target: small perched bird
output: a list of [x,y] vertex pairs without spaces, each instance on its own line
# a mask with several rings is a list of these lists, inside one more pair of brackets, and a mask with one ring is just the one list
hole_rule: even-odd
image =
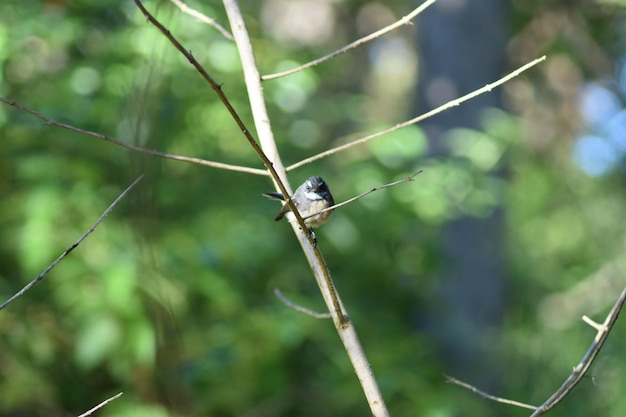
[[[305,224],[310,228],[318,227],[325,223],[332,214],[332,210],[330,210],[315,216],[307,218],[307,217],[335,204],[334,200],[327,185],[321,177],[317,176],[311,176],[304,183],[297,188],[292,198],[300,214],[304,219]],[[291,209],[289,204],[284,204],[282,208],[276,217],[275,221],[281,220]],[[285,201],[284,195],[275,191],[262,194],[270,198]]]

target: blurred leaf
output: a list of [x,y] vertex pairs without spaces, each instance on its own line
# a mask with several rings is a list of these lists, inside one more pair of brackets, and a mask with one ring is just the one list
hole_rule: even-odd
[[121,341],[121,336],[119,327],[115,320],[104,315],[97,315],[87,320],[77,334],[76,352],[75,352],[77,363],[81,366],[87,369],[92,369],[96,366],[101,364],[106,358],[118,348]]

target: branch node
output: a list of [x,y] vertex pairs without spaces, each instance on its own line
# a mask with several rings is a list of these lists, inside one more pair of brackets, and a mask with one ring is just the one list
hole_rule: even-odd
[[582,315],[582,320],[590,326],[594,328],[597,332],[603,331],[605,326],[596,322],[587,316],[586,315]]

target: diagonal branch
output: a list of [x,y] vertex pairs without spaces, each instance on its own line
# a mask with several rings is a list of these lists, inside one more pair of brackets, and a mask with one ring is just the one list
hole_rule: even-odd
[[[220,100],[224,105],[250,144],[261,159],[269,172],[273,180],[283,195],[290,195],[282,179],[284,176],[284,171],[282,163],[277,159],[278,154],[275,150],[276,164],[268,158],[254,138],[237,112],[221,89],[221,87],[208,73],[189,51],[172,35],[170,31],[153,16],[143,5],[140,0],[134,0],[134,2],[150,23],[156,27],[170,42],[178,50],[183,54],[215,92]],[[235,37],[245,31],[245,25],[235,3],[226,6],[227,12],[231,10],[237,9],[237,12],[233,12],[242,20],[236,25],[230,24],[238,29],[235,33]],[[289,198],[286,203],[289,204],[302,231],[308,230],[294,202]],[[344,316],[342,312],[341,304],[335,295],[333,299],[334,306],[338,316],[343,320]],[[269,128],[269,118],[266,117],[256,125]],[[313,248],[316,244],[313,235],[309,233],[307,237],[309,245]],[[244,47],[241,43],[237,43],[240,54]],[[244,66],[244,71],[253,66],[256,70],[256,65]],[[253,79],[247,74],[246,82]],[[277,171],[278,166],[283,176],[280,176]],[[251,46],[249,46],[250,51],[248,55],[252,56]],[[321,254],[317,250],[318,258],[321,259]],[[232,20],[234,17],[228,16]],[[249,44],[249,39],[245,43]]]
[[364,143],[370,140],[402,128],[419,122],[444,111],[450,108],[458,106],[464,102],[484,93],[488,92],[515,77],[546,59],[545,55],[528,63],[496,81],[457,99],[446,103],[424,114],[386,129],[348,143],[334,148],[305,159],[287,167],[287,172],[317,160]]
[[394,23],[379,30],[373,33],[355,41],[323,57],[317,59],[295,68],[285,71],[273,74],[263,76],[261,80],[265,81],[283,77],[314,66],[320,64],[359,46],[377,38],[401,26],[408,24],[418,15],[428,7],[433,4],[436,0],[427,0],[409,14]]
[[73,244],[67,249],[50,265],[39,275],[23,288],[0,306],[0,310],[3,309],[22,295],[40,281],[62,260],[71,252],[82,243],[83,240],[92,233],[95,229],[109,214],[113,209],[136,185],[143,177],[143,173],[111,204],[90,228]]
[[12,100],[0,97],[0,101],[32,115],[43,121],[48,125],[57,127],[114,144],[130,150],[156,157],[197,164],[214,168],[260,175],[267,176],[267,172],[264,170],[234,165],[227,164],[190,157],[182,156],[151,150],[126,143],[106,135],[81,129],[71,125],[56,121],[32,109]]
[[[256,141],[249,130],[217,83],[187,49],[172,35],[170,31],[153,16],[143,5],[140,0],[134,0],[137,6],[151,24],[155,26],[173,45],[180,52],[184,55],[210,86],[218,96],[231,115],[250,144],[260,157],[270,174],[274,182],[283,195],[292,195],[286,188],[285,172],[275,147],[272,140],[266,141],[266,146],[273,151],[275,161],[270,160]],[[231,26],[237,29],[234,33],[236,40],[238,35],[242,39],[237,42],[242,59],[248,59],[252,62],[248,65],[244,62],[244,70],[247,84],[254,83],[255,78],[260,81],[260,77],[256,68],[249,39],[245,30],[245,24],[236,4],[237,3],[225,1],[226,10],[230,13]],[[327,283],[331,300],[337,319],[341,325],[346,324],[347,316],[335,290],[327,268],[322,268],[322,272]],[[316,245],[315,239],[312,233],[305,233],[309,246],[313,249],[319,265],[325,265],[322,255]],[[308,230],[294,202],[289,198],[286,203],[289,204],[301,231]],[[263,128],[265,133],[272,136],[266,111],[260,122],[257,118],[257,111],[253,111],[258,130]],[[255,96],[258,106],[253,106],[253,110],[263,107],[262,98]],[[258,86],[260,91],[260,82],[256,82]],[[233,19],[237,24],[232,23]],[[278,174],[279,169],[282,175]],[[249,73],[254,70],[254,74]]]
[[[209,84],[228,111],[250,144],[261,159],[283,195],[290,195],[277,172],[272,161],[267,157],[247,127],[222,90],[220,85],[213,79],[199,62],[195,58],[190,51],[185,48],[171,33],[168,29],[153,16],[143,5],[140,0],[134,0],[134,2],[150,23],[158,29],[172,44],[192,65],[200,74],[205,81]],[[303,230],[307,229],[296,207],[294,202],[288,201],[296,216],[295,216]],[[313,244],[312,237],[309,243]]]

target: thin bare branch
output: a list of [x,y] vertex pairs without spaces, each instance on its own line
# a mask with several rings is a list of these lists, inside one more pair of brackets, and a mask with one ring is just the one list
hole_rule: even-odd
[[413,181],[415,176],[424,171],[420,170],[409,176],[397,181],[380,186],[375,187],[367,191],[349,199],[343,202],[331,206],[311,215],[304,217],[305,220],[311,217],[313,217],[325,212],[335,209],[353,202],[369,194],[382,189],[392,187],[401,183]]
[[190,157],[176,155],[152,150],[132,145],[106,135],[81,129],[71,125],[56,121],[28,107],[9,99],[0,97],[1,101],[22,111],[30,114],[45,122],[48,126],[53,126],[108,142],[122,147],[127,149],[152,156],[173,160],[192,163],[219,169],[241,172],[257,175],[268,176],[267,171],[259,169],[227,164]]
[[419,122],[460,104],[484,93],[488,92],[515,77],[546,59],[546,55],[534,60],[519,68],[493,83],[488,84],[481,88],[459,98],[446,103],[430,111],[419,116],[389,128],[326,151],[305,159],[287,167],[287,172],[317,160],[364,143],[370,140],[402,128]]
[[427,0],[409,14],[392,24],[381,29],[371,34],[357,40],[325,56],[312,61],[293,69],[273,74],[266,75],[261,78],[264,81],[270,80],[286,76],[322,63],[379,37],[401,26],[408,24],[418,15],[428,7],[433,4],[436,0]]
[[78,416],[79,417],[85,417],[90,415],[95,411],[123,395],[123,391],[107,399],[91,409],[84,413]]
[[[563,400],[585,376],[591,365],[603,346],[610,333],[617,319],[626,299],[626,287],[621,293],[601,326],[594,322],[591,326],[597,330],[597,334],[582,359],[574,368],[572,372],[559,388],[539,407],[535,407],[514,401],[496,397],[479,390],[471,385],[446,375],[448,382],[454,383],[472,391],[488,399],[521,407],[535,409],[531,416],[534,417],[540,416],[546,413]],[[583,318],[583,320],[589,324],[589,322]]]
[[457,379],[448,375],[444,374],[445,379],[446,377],[446,382],[455,384],[467,389],[477,394],[486,399],[523,408],[531,409],[532,410],[536,410],[538,407],[527,404],[503,398],[491,395],[479,389],[474,386]]
[[143,173],[123,192],[119,196],[104,212],[90,228],[73,244],[67,249],[50,265],[39,275],[23,288],[0,306],[0,310],[4,309],[7,306],[21,296],[38,282],[42,280],[45,276],[49,272],[63,259],[71,252],[82,243],[83,240],[92,233],[95,229],[108,215],[113,209],[136,185],[143,177]]
[[596,336],[585,354],[573,371],[554,394],[547,399],[531,416],[532,417],[543,415],[563,400],[583,378],[603,346],[611,331],[617,319],[626,299],[626,287],[620,295],[601,326],[598,326]]
[[188,14],[202,22],[214,27],[217,30],[226,38],[231,41],[235,40],[230,32],[222,26],[214,19],[210,18],[202,13],[188,6],[180,0],[170,0],[175,5],[184,13]]
[[288,299],[281,293],[279,289],[275,288],[274,291],[275,295],[286,305],[291,308],[297,311],[308,315],[318,319],[328,319],[332,317],[330,313],[319,313],[301,306],[293,302]]

